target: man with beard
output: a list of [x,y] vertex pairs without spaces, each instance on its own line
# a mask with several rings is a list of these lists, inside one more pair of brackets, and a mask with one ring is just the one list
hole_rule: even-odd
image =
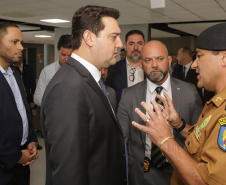
[[[155,146],[145,133],[132,126],[131,122],[135,120],[137,122],[143,125],[147,124],[133,111],[137,107],[144,111],[144,108],[139,104],[143,101],[153,108],[150,103],[151,99],[155,99],[157,94],[162,94],[166,91],[172,100],[177,111],[181,119],[184,123],[181,128],[175,129],[171,129],[172,134],[176,141],[183,147],[184,145],[184,139],[180,134],[181,129],[182,131],[184,124],[188,122],[192,125],[195,124],[202,110],[202,102],[194,85],[174,78],[169,75],[168,70],[172,60],[171,56],[168,56],[168,52],[166,46],[159,41],[154,40],[149,42],[143,47],[141,63],[147,79],[133,86],[123,90],[121,100],[119,104],[117,116],[123,131],[128,150],[129,164],[129,177],[130,185],[135,185],[139,184],[148,185],[169,185],[173,169],[169,163],[161,153],[158,147]],[[160,88],[162,92],[158,92]]]
[[29,167],[38,157],[36,144],[37,140],[32,124],[31,111],[27,101],[23,84],[19,71],[12,65],[21,61],[23,47],[22,44],[23,39],[22,34],[18,26],[12,23],[0,23],[0,97],[0,168],[0,185],[30,185],[30,171]]
[[131,30],[126,34],[125,39],[125,44],[124,46],[126,51],[127,57],[122,60],[121,60],[115,64],[117,65],[111,66],[108,70],[108,75],[107,79],[105,83],[116,91],[116,95],[117,103],[118,104],[120,100],[122,91],[124,88],[132,86],[144,80],[144,73],[141,66],[139,61],[141,57],[141,51],[144,45],[144,35],[142,31],[138,30]]

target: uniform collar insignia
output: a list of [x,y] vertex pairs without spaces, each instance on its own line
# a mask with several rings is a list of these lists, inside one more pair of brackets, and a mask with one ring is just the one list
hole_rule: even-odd
[[222,100],[222,96],[218,97],[217,97],[215,101]]

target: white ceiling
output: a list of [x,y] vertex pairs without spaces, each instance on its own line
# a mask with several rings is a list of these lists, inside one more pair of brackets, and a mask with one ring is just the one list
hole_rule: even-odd
[[[35,24],[45,25],[64,28],[71,27],[71,23],[62,23],[60,24],[46,23],[39,21],[42,19],[51,19],[55,18],[71,20],[74,13],[77,9],[88,4],[106,6],[115,8],[120,11],[121,15],[118,21],[120,25],[156,23],[166,23],[206,21],[221,20],[226,20],[226,0],[166,0],[166,7],[159,9],[150,9],[150,0],[0,0],[0,19],[4,19],[18,21]],[[54,33],[43,31],[34,32],[23,32],[24,42],[35,43],[41,43],[54,44]],[[197,36],[202,30],[216,23],[198,23],[194,24],[170,24],[168,26]],[[176,35],[154,30],[153,29],[152,36],[156,37],[176,36]],[[33,36],[38,33],[39,34],[47,34],[52,36],[52,38],[36,39]],[[30,30],[32,28],[24,28],[24,25],[22,29],[26,29]]]

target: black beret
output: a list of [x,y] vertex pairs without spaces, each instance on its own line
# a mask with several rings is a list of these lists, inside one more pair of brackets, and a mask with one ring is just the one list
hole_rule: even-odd
[[197,38],[195,42],[196,47],[201,49],[217,51],[226,50],[226,23],[221,23],[216,25],[215,25],[208,28],[201,33]]

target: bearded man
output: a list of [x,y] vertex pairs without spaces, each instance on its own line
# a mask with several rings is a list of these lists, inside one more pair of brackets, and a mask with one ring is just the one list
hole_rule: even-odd
[[125,39],[125,43],[124,47],[126,51],[126,58],[123,59],[117,62],[116,65],[109,67],[108,72],[108,76],[106,80],[105,84],[111,87],[116,91],[116,95],[117,103],[118,104],[120,100],[122,91],[124,88],[132,86],[144,80],[145,76],[141,65],[140,64],[139,60],[141,59],[141,52],[145,42],[144,40],[145,40],[143,32],[139,30],[131,30],[126,34]]
[[[127,144],[129,163],[129,181],[130,185],[144,184],[145,185],[169,185],[173,169],[170,164],[161,153],[158,147],[155,146],[145,133],[132,126],[131,122],[135,121],[145,126],[145,122],[134,112],[134,108],[140,108],[144,113],[144,109],[141,105],[141,102],[146,102],[152,109],[151,99],[156,99],[157,102],[162,103],[155,98],[157,94],[162,95],[165,91],[169,95],[180,117],[185,123],[189,122],[191,125],[195,124],[202,110],[202,103],[195,86],[193,85],[174,78],[169,75],[168,70],[172,60],[172,56],[168,56],[168,52],[166,46],[159,41],[154,40],[147,43],[143,48],[140,61],[147,79],[133,86],[123,90],[121,100],[118,107],[118,111],[117,115]],[[171,129],[172,134],[176,141],[182,146],[184,146],[184,139],[180,134],[181,128],[177,129]]]

